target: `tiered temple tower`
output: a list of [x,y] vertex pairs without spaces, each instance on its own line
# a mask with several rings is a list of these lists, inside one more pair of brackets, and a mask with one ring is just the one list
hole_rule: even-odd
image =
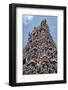
[[54,61],[57,62],[57,49],[55,44],[50,33],[49,27],[46,19],[42,21],[38,27],[34,27],[34,28],[31,33],[29,33],[28,43],[27,44],[25,48],[24,49],[24,59],[26,63],[29,63],[33,61],[35,63],[37,63],[37,61],[40,62],[41,60],[41,62],[46,59],[49,61],[50,59],[50,61]]

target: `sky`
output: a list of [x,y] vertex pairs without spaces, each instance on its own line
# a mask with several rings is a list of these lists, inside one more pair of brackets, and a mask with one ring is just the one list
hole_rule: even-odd
[[45,19],[47,19],[47,21],[50,31],[52,37],[55,43],[57,44],[57,16],[44,16],[30,15],[26,15],[22,16],[22,24],[23,28],[22,26],[23,38],[23,40],[24,48],[28,41],[28,33],[30,32],[31,33],[34,27],[38,27],[36,26],[40,25],[41,21]]

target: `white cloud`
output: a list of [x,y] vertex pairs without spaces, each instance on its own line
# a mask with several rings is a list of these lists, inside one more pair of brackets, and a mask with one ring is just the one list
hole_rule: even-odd
[[29,20],[32,20],[33,18],[33,16],[27,16],[28,21]]
[[33,18],[33,16],[24,16],[24,24],[26,24],[30,22]]

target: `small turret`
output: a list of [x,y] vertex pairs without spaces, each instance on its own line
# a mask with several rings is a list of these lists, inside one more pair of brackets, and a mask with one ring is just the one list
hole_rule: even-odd
[[41,27],[47,30],[48,28],[47,20],[46,19],[41,22]]
[[42,25],[46,25],[47,24],[47,20],[46,19],[42,21],[41,24]]

